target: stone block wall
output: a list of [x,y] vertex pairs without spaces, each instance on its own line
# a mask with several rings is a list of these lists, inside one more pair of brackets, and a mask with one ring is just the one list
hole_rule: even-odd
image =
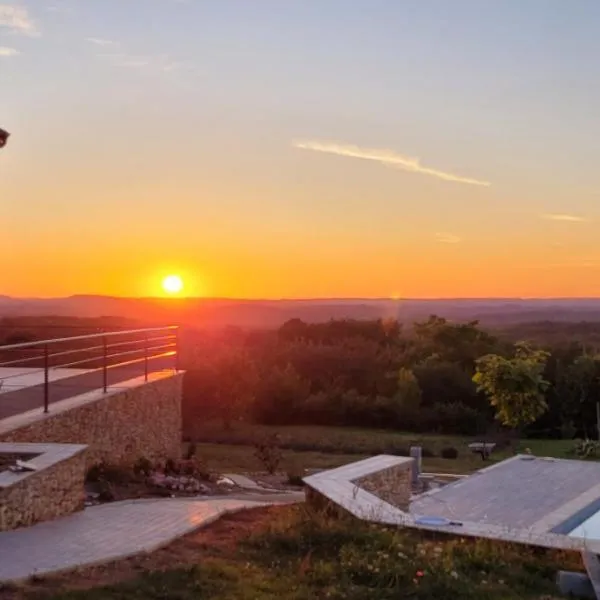
[[66,515],[84,508],[84,484],[86,460],[84,450],[71,457],[41,470],[29,474],[19,481],[6,487],[0,487],[0,531],[4,531],[32,525],[37,522],[50,520]]
[[392,505],[397,507],[404,511],[408,511],[412,492],[412,463],[404,463],[365,476],[354,481],[357,486],[371,493]]
[[165,375],[147,382],[103,394],[97,391],[92,398],[79,401],[66,409],[51,404],[50,412],[25,425],[0,434],[0,442],[57,443],[88,444],[89,448],[86,454],[86,468],[102,460],[115,465],[131,465],[141,456],[151,460],[180,457],[182,437],[182,417],[181,410],[183,373]]

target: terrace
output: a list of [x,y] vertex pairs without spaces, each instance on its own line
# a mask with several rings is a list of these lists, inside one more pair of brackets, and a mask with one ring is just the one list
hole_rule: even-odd
[[106,332],[35,341],[24,343],[0,346],[0,420],[39,408],[48,414],[51,404],[94,390],[100,390],[105,393],[123,386],[124,382],[143,376],[146,382],[153,373],[177,371],[178,327],[160,327],[154,328]]
[[[85,471],[100,462],[129,466],[140,458],[152,459],[177,458],[181,450],[181,390],[182,374],[178,373],[177,327],[154,328],[97,333],[0,346],[0,506],[0,531],[24,526],[65,515],[83,508]],[[17,460],[21,460],[21,469],[17,468]]]

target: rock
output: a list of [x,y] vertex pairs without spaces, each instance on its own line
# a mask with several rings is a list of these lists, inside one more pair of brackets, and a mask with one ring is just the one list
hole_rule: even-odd
[[235,483],[234,481],[228,477],[223,476],[218,478],[216,482],[217,484],[218,485],[232,487],[236,484]]

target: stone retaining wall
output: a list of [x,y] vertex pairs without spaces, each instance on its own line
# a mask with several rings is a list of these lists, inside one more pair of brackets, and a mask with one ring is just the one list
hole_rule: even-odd
[[408,511],[410,503],[412,491],[412,464],[401,464],[368,475],[354,481],[357,486],[373,494],[392,505],[397,507],[404,511]]
[[64,459],[58,456],[58,462],[52,462],[37,471],[21,474],[6,473],[2,474],[0,485],[0,532],[31,525],[37,522],[51,520],[84,508],[84,484],[86,460],[85,453],[85,446],[74,446],[74,450]]
[[11,424],[11,430],[0,429],[0,442],[59,443],[86,444],[90,447],[86,455],[86,468],[102,460],[115,465],[132,465],[140,456],[152,460],[179,457],[181,452],[182,430],[181,402],[183,373],[173,374],[162,374],[147,382],[142,381],[128,387],[103,394],[97,391],[51,405],[49,415],[39,414],[25,424]]

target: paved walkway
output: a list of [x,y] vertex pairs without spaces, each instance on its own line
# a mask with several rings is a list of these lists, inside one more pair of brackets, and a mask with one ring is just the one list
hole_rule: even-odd
[[123,501],[91,507],[79,513],[50,522],[41,523],[31,527],[0,533],[0,581],[19,581],[33,575],[41,575],[109,561],[155,550],[178,538],[212,522],[227,513],[272,504],[298,502],[303,500],[304,493],[265,495],[246,495],[199,499],[149,499]]

